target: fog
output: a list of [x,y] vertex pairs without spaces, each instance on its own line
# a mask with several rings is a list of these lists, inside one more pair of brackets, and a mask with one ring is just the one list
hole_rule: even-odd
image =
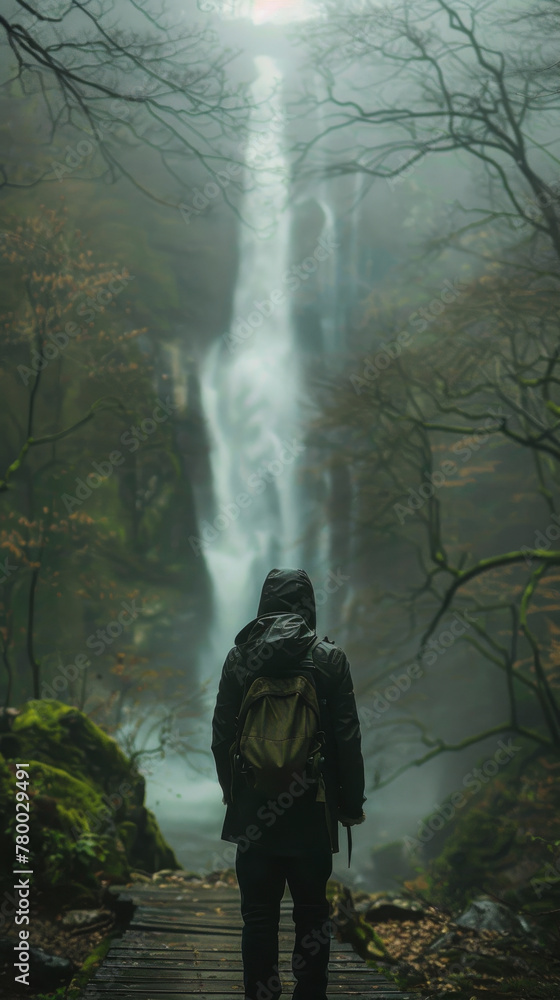
[[[143,613],[62,696],[106,726],[128,752],[135,750],[161,830],[186,869],[208,871],[233,864],[232,849],[219,839],[224,808],[209,749],[211,716],[222,664],[240,628],[255,615],[262,581],[272,566],[304,567],[317,589],[318,631],[343,647],[349,656],[361,720],[367,783],[366,822],[355,830],[352,870],[342,851],[335,859],[335,877],[374,890],[388,880],[371,851],[416,833],[508,735],[508,678],[498,661],[511,642],[511,624],[494,606],[520,602],[525,584],[522,562],[443,605],[442,563],[449,558],[458,567],[529,545],[548,526],[557,484],[556,450],[533,465],[531,425],[553,418],[511,372],[533,374],[533,327],[513,361],[497,360],[502,340],[516,324],[511,296],[538,273],[542,338],[555,308],[558,146],[556,38],[544,20],[525,22],[533,3],[453,3],[466,28],[461,33],[444,3],[348,5],[216,0],[168,4],[155,56],[145,41],[161,9],[149,0],[140,10],[127,3],[85,5],[136,56],[134,67],[96,43],[75,57],[74,68],[107,89],[61,92],[43,64],[18,83],[14,53],[5,43],[3,218],[64,210],[95,260],[117,263],[135,278],[90,325],[118,367],[70,347],[38,408],[49,433],[59,429],[55,410],[64,392],[65,426],[79,418],[80,399],[91,403],[88,385],[135,410],[153,394],[171,405],[170,417],[84,504],[93,535],[44,557],[45,589],[37,592],[35,642],[46,685],[82,650],[92,630],[112,618],[110,604],[137,593]],[[129,422],[114,411],[83,441],[61,445],[49,489],[57,504],[115,446]],[[13,461],[27,406],[21,378],[7,394],[3,469]],[[39,25],[45,46],[87,30],[76,10],[65,19]],[[25,644],[15,637],[13,702],[32,696]],[[517,721],[528,729],[543,727],[538,698],[521,698]],[[556,606],[552,580],[535,631],[547,654],[547,608]],[[16,483],[15,508],[33,520],[28,480]],[[16,3],[1,5],[31,30],[36,20]],[[531,656],[527,633],[511,656],[523,668]],[[468,31],[477,8],[476,29],[487,66],[482,68]],[[455,440],[454,470],[433,483]],[[427,656],[420,642],[432,622],[431,639],[446,636]],[[57,19],[69,4],[52,0],[40,10]],[[4,365],[15,368],[10,338],[4,340]],[[424,438],[414,424],[426,399]],[[24,594],[14,591],[14,608],[23,616]],[[507,412],[509,437],[494,432]],[[541,188],[551,196],[531,209]],[[127,336],[136,352],[128,369]],[[161,754],[141,755],[161,740]]]

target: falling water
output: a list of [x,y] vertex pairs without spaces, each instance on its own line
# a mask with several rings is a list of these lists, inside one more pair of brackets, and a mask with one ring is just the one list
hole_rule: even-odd
[[[300,454],[303,450],[301,424],[302,365],[293,329],[289,288],[284,278],[289,268],[291,220],[281,73],[273,60],[267,57],[256,57],[257,77],[252,87],[254,106],[245,158],[247,164],[240,224],[239,264],[230,329],[211,346],[200,370],[201,401],[211,448],[213,509],[200,511],[199,532],[213,590],[213,612],[209,641],[200,658],[200,681],[209,681],[209,714],[212,710],[220,669],[239,629],[255,615],[262,580],[272,565],[302,565],[304,525],[309,513],[297,491]],[[164,776],[150,780],[150,799],[161,798],[158,815],[181,860],[190,867],[226,867],[233,863],[232,849],[219,840],[222,809],[211,764],[203,779],[183,759],[167,763]],[[311,570],[328,565],[329,531],[326,522],[320,530],[314,557],[304,563]],[[332,296],[333,264],[329,263],[321,279],[323,294]],[[325,331],[324,350],[332,350],[335,333],[333,326]],[[202,721],[210,743],[210,717]],[[176,793],[182,795],[183,809],[177,810]]]
[[298,523],[295,484],[297,463],[299,370],[290,317],[289,291],[282,279],[287,269],[290,229],[284,125],[280,75],[275,62],[267,57],[255,58],[258,75],[251,91],[255,105],[246,153],[247,171],[240,234],[240,261],[230,330],[210,349],[201,374],[201,395],[211,441],[215,510],[202,528],[207,540],[204,553],[214,589],[214,609],[209,677],[216,674],[215,655],[224,656],[239,628],[256,613],[255,604],[262,580],[272,565],[297,562]]

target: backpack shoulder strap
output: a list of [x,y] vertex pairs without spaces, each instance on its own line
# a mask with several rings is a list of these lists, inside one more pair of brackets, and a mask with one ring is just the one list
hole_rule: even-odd
[[321,675],[313,656],[314,649],[324,640],[316,636],[312,643],[308,649],[304,657],[298,665],[301,669],[310,671],[314,685],[320,702],[321,700],[320,696],[323,692]]
[[313,657],[313,652],[317,645],[322,641],[319,637],[315,637],[312,643],[308,649],[303,659],[300,664],[302,667],[305,663],[309,663],[315,669],[315,665]]

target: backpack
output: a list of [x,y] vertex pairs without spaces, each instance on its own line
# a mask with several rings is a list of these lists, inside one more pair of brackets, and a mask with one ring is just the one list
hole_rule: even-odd
[[320,640],[316,638],[307,654],[297,667],[273,675],[260,673],[244,691],[238,716],[236,738],[232,746],[232,773],[242,777],[249,786],[265,795],[276,796],[288,790],[293,781],[304,777],[307,784],[317,784],[316,801],[324,801],[324,784],[321,773],[322,753],[325,735],[321,728],[321,715],[315,677],[317,669],[310,654]]

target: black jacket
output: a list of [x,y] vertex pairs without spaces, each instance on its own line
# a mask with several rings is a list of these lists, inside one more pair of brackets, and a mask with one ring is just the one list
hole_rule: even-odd
[[277,806],[276,819],[269,825],[264,800],[241,784],[231,770],[230,749],[236,734],[236,722],[245,686],[265,665],[270,666],[276,655],[299,664],[315,640],[315,599],[311,582],[305,571],[274,569],[268,575],[263,586],[257,618],[247,624],[236,637],[234,646],[227,655],[222,671],[212,725],[212,746],[218,777],[228,807],[221,834],[224,840],[241,842],[251,829],[250,840],[265,849],[296,854],[299,847],[312,849],[315,839],[328,834],[333,852],[339,851],[337,818],[339,813],[350,818],[360,818],[364,800],[364,770],[359,723],[348,661],[342,649],[325,639],[316,645],[311,653],[317,672],[317,687],[326,739],[324,771],[326,806],[314,801],[314,794],[305,794],[281,817]]

